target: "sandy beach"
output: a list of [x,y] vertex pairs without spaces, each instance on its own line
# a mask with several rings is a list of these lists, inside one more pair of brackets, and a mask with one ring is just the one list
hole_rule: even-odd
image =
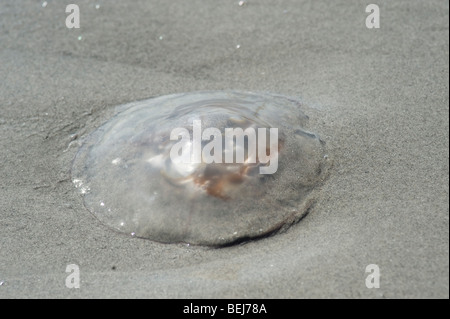
[[[377,0],[380,11],[380,28],[366,28],[366,1],[294,1],[247,0],[241,7],[238,1],[144,1],[75,1],[80,9],[80,29],[66,27],[66,3],[55,1],[7,1],[0,5],[0,298],[449,298],[449,1]],[[309,118],[309,127],[325,141],[328,155],[333,164],[326,181],[315,190],[315,205],[306,217],[285,232],[263,239],[219,249],[175,244],[163,244],[117,233],[100,222],[85,207],[71,180],[72,162],[83,138],[113,116],[118,105],[163,95],[204,90],[233,90],[276,93],[300,100],[302,110]],[[80,268],[80,288],[66,288],[66,267],[72,263]],[[380,288],[366,287],[366,266],[375,264],[380,268]]]

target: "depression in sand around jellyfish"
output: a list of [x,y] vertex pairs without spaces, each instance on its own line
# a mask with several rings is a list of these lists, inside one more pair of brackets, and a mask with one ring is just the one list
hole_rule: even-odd
[[186,243],[213,246],[220,246],[267,235],[286,228],[301,219],[309,210],[311,203],[311,193],[322,180],[326,166],[324,144],[317,135],[307,130],[308,117],[302,112],[300,103],[293,99],[277,95],[234,92],[213,91],[170,95],[132,103],[120,107],[115,116],[86,137],[74,160],[72,171],[73,182],[84,198],[84,204],[101,222],[118,231],[139,237],[167,243]]

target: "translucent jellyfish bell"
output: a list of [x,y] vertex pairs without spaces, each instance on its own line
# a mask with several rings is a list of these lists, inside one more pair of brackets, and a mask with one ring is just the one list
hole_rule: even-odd
[[[83,196],[85,205],[100,221],[116,230],[139,237],[167,243],[179,242],[212,246],[228,245],[240,241],[264,236],[285,228],[300,219],[307,213],[311,203],[310,193],[323,179],[326,162],[323,144],[316,134],[304,130],[307,120],[297,101],[282,96],[239,92],[212,91],[170,95],[128,104],[121,107],[117,114],[87,137],[75,158],[72,170],[73,182]],[[189,154],[188,161],[174,160],[173,156]],[[171,139],[171,133],[178,136]]]

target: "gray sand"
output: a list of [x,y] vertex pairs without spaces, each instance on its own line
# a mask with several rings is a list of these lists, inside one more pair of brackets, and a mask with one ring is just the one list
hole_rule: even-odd
[[[39,1],[4,1],[0,6],[0,259],[0,298],[33,297],[116,297],[311,298],[315,297],[376,298],[449,298],[449,125],[448,1],[377,1],[381,11],[381,29],[367,29],[365,25],[367,1],[250,1],[241,8],[236,1],[129,1],[99,1],[77,1],[81,11],[81,29],[66,29],[65,4],[50,0],[44,9]],[[117,105],[154,96],[191,91],[224,89],[272,92],[296,97],[302,100],[312,128],[324,139],[334,164],[327,182],[318,190],[316,206],[306,218],[283,234],[233,247],[214,249],[162,244],[125,236],[111,231],[86,210],[70,179],[71,162],[78,148],[77,142],[109,118]],[[65,286],[67,264],[78,264],[81,276],[81,288],[72,290]],[[365,268],[370,264],[378,265],[381,272],[380,289],[367,289]]]

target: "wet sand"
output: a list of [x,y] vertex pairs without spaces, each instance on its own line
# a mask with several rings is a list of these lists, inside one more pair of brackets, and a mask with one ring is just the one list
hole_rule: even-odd
[[[381,29],[366,29],[365,1],[250,1],[242,7],[235,1],[141,1],[131,2],[77,1],[81,11],[81,29],[66,29],[65,5],[50,0],[45,8],[40,1],[8,1],[0,5],[0,159],[0,298],[144,297],[167,298],[449,298],[449,126],[448,1],[379,1]],[[310,117],[309,126],[324,139],[333,165],[328,179],[317,191],[315,208],[300,222],[284,233],[241,245],[218,249],[162,244],[118,234],[99,222],[84,206],[70,179],[71,164],[81,139],[112,116],[117,105],[161,95],[201,90],[233,90],[274,92],[303,100],[303,111]],[[365,284],[368,264],[378,264],[381,274],[380,289],[368,289]],[[68,264],[79,265],[81,281],[79,290],[65,287]]]

